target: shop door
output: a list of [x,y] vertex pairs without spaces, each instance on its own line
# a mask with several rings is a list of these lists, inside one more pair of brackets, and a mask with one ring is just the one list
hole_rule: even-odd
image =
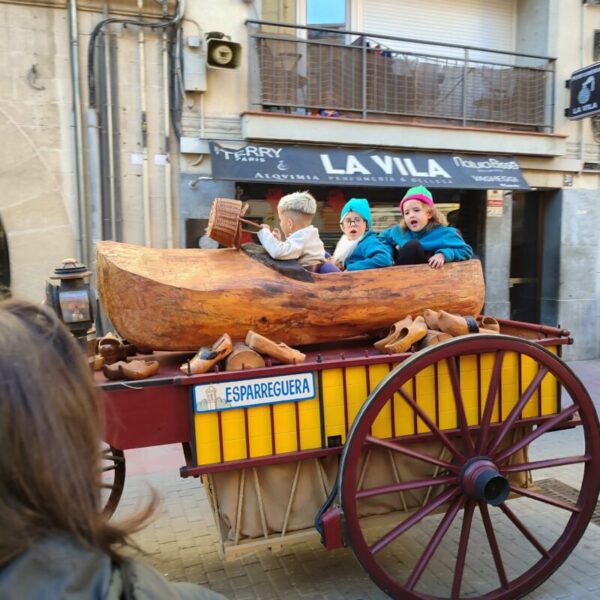
[[540,266],[540,254],[539,250],[541,246],[540,199],[538,193],[529,193],[515,192],[513,196],[512,215],[511,263],[509,284],[510,288],[511,318],[518,321],[539,322],[540,306],[539,296],[540,284],[539,274]]

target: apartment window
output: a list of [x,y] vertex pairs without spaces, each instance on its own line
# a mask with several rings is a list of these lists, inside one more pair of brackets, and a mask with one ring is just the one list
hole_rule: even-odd
[[[306,25],[311,26],[342,30],[347,29],[347,0],[328,0],[326,3],[321,0],[305,0],[305,15]],[[326,32],[308,31],[308,39],[328,39],[335,38],[337,35]]]
[[344,28],[346,24],[346,0],[328,0],[328,2],[322,2],[322,0],[306,0],[306,21],[307,25],[321,26],[331,28]]

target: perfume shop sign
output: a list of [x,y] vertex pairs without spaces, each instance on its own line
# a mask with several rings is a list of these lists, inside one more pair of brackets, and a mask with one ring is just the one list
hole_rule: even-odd
[[210,143],[213,178],[240,181],[291,183],[295,185],[318,185],[392,187],[408,187],[423,185],[432,188],[497,189],[528,189],[528,185],[522,175],[518,161],[513,157],[478,155],[403,153],[383,150],[335,149],[312,147],[249,145],[238,148],[225,147],[215,142]]

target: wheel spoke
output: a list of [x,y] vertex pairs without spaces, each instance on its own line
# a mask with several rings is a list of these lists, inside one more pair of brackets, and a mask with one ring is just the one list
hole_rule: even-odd
[[421,576],[441,542],[444,536],[454,520],[458,512],[464,503],[466,497],[460,496],[455,499],[439,524],[435,532],[418,561],[406,584],[407,590],[412,590],[417,583]]
[[507,459],[524,447],[530,444],[549,430],[570,418],[578,409],[577,405],[572,405],[567,408],[537,427],[536,429],[524,436],[517,442],[513,445],[503,450],[501,454],[495,457],[493,457],[497,463],[500,463]]
[[509,585],[496,537],[487,506],[485,503],[480,501],[478,504],[486,532],[487,539],[491,550],[499,580],[502,588],[508,589]]
[[481,425],[477,443],[477,454],[482,454],[483,449],[487,443],[495,398],[496,397],[501,379],[501,371],[505,354],[504,351],[500,351],[497,355],[495,360],[487,396],[483,415],[481,421]]
[[587,454],[585,455],[575,456],[560,458],[543,460],[526,463],[508,465],[501,468],[500,470],[502,474],[513,472],[521,472],[527,470],[533,470],[561,466],[571,464],[590,462],[593,458]]
[[431,419],[427,414],[406,391],[401,388],[397,391],[402,397],[411,407],[418,416],[427,426],[431,431],[448,449],[455,456],[464,461],[465,457],[445,434]]
[[450,476],[417,480],[406,482],[401,482],[375,488],[371,488],[357,492],[356,499],[363,499],[379,495],[401,492],[435,486],[453,484],[458,485],[458,478],[452,475]]
[[521,495],[571,512],[580,512],[580,508],[576,506],[547,496],[515,485],[511,485],[510,488],[515,492]]
[[428,504],[414,513],[409,517],[400,523],[398,526],[391,530],[376,542],[368,548],[373,555],[378,552],[395,539],[419,522],[425,517],[441,506],[445,503],[452,500],[458,496],[461,492],[456,488],[452,488],[441,493],[437,496]]
[[458,466],[417,451],[408,448],[386,440],[370,436],[366,436],[366,442],[389,449],[391,450],[418,460],[439,466],[453,473],[458,473],[460,469]]
[[102,456],[101,458],[105,460],[110,460],[116,462],[124,462],[125,458],[122,456],[115,454],[114,453],[114,452],[110,450],[107,450],[102,452]]
[[486,450],[486,454],[493,454],[496,449],[500,447],[507,433],[512,427],[527,403],[541,384],[549,370],[546,366],[540,368],[538,372],[521,397],[510,412],[489,448]]
[[471,457],[474,453],[474,449],[475,449],[466,416],[460,385],[455,357],[450,357],[446,358],[453,392],[457,415],[458,425],[461,430],[463,439],[467,448],[467,452]]
[[550,556],[548,552],[531,532],[527,528],[507,505],[507,503],[505,502],[499,506],[499,507],[524,536],[538,551],[543,556],[547,558]]
[[468,501],[464,509],[463,520],[459,542],[457,557],[455,568],[455,572],[453,580],[451,598],[457,598],[460,596],[460,592],[462,581],[470,532],[476,502]]

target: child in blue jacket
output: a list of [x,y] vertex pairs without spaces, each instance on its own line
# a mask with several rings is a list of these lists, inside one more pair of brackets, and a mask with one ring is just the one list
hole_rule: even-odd
[[445,262],[460,261],[470,259],[473,255],[473,250],[463,239],[459,232],[455,228],[448,226],[445,218],[435,206],[431,192],[422,185],[409,189],[400,203],[400,209],[403,219],[400,224],[389,228],[379,233],[380,240],[387,244],[393,253],[395,265],[401,265],[427,263],[433,268],[440,268]]
[[372,222],[371,212],[368,201],[362,198],[352,198],[346,203],[341,212],[340,219],[340,224],[344,234],[337,244],[332,260],[340,269],[351,271],[391,266],[393,262],[390,248],[379,240],[376,233],[371,230]]

